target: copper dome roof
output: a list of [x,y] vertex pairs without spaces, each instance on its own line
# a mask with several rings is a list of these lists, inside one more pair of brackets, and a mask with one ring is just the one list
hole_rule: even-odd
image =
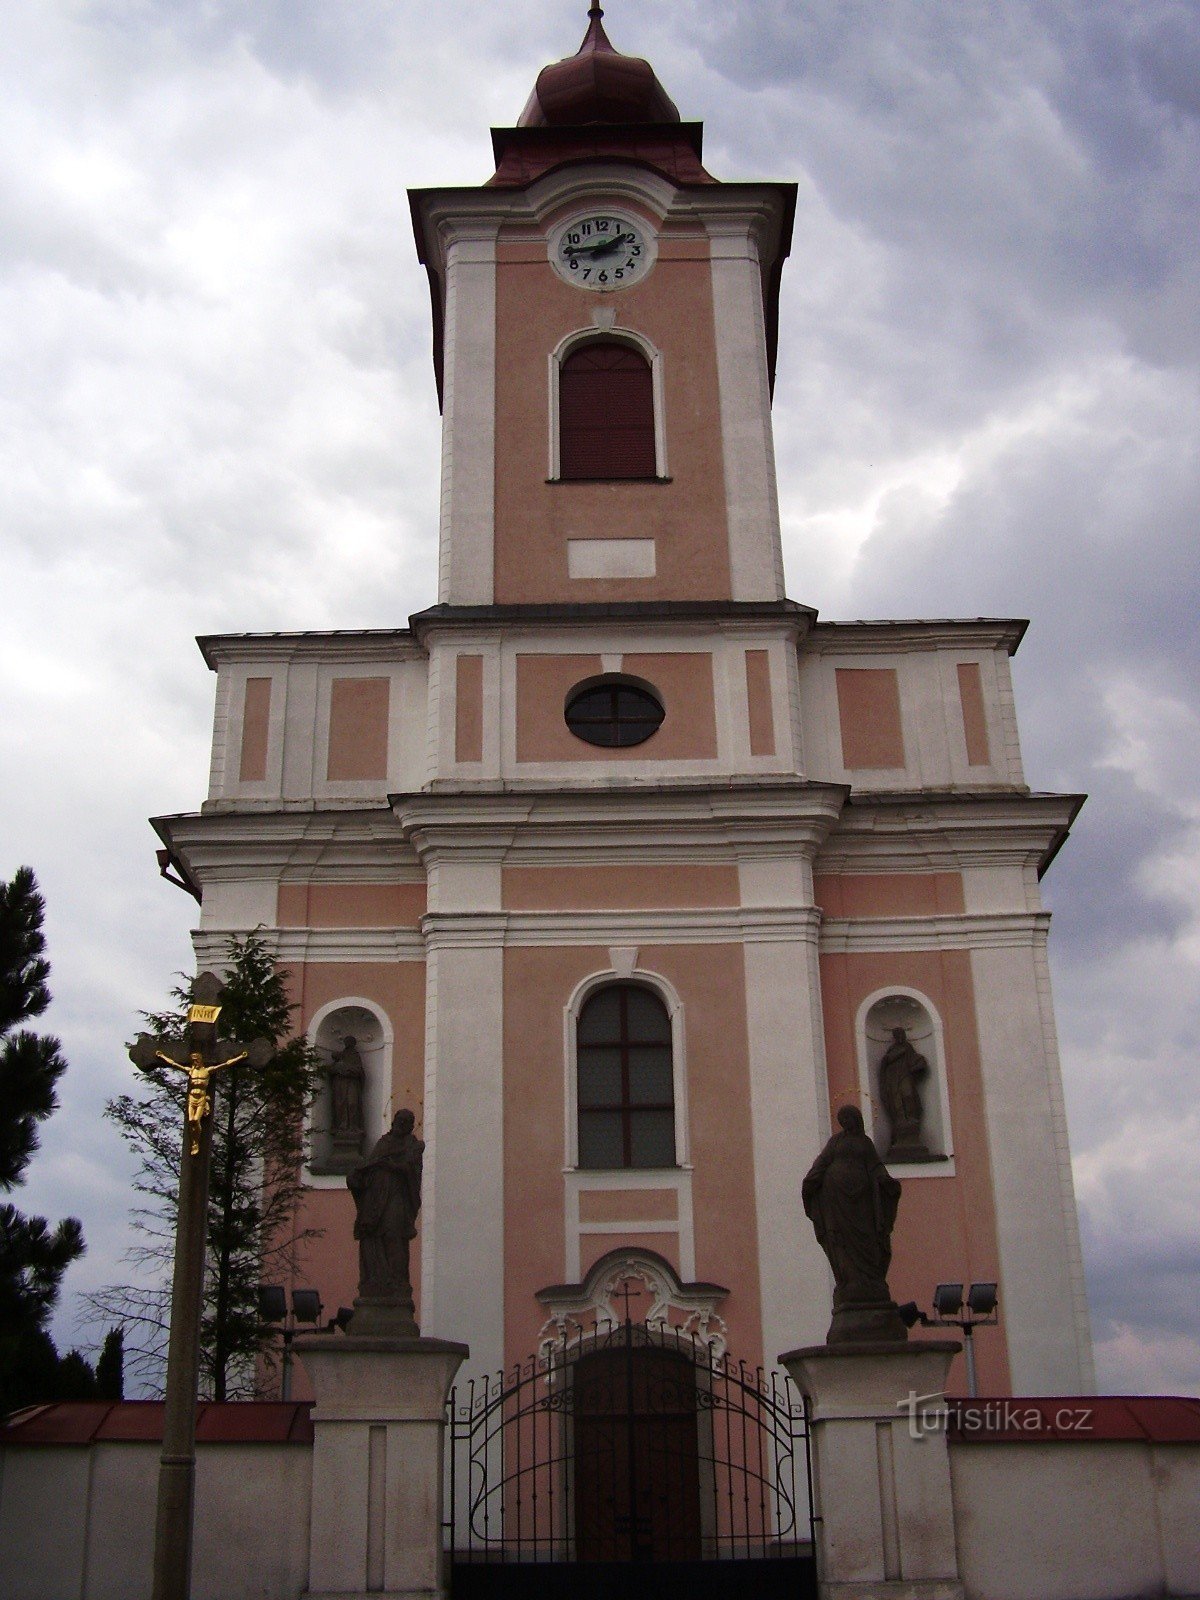
[[589,25],[578,53],[542,69],[529,101],[517,124],[522,127],[681,122],[680,114],[647,61],[617,53],[602,27],[602,8],[594,0],[589,11]]

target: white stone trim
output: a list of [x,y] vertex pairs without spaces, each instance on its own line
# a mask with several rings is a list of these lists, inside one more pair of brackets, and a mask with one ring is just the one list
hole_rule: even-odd
[[559,388],[562,364],[574,350],[588,343],[617,341],[629,345],[646,359],[651,370],[655,437],[655,472],[658,479],[668,476],[664,362],[663,353],[648,337],[633,329],[616,325],[615,321],[609,326],[590,325],[572,331],[565,335],[548,355],[548,396],[549,454],[548,479],[561,482],[560,429],[560,401]]
[[613,1298],[619,1284],[630,1277],[639,1280],[653,1298],[645,1323],[661,1323],[664,1334],[694,1338],[718,1358],[724,1353],[727,1325],[714,1308],[725,1298],[724,1291],[713,1285],[693,1285],[693,1274],[685,1270],[677,1278],[669,1262],[653,1253],[633,1246],[609,1251],[593,1265],[582,1283],[575,1282],[541,1292],[538,1297],[551,1313],[539,1334],[539,1356],[550,1364],[561,1351],[569,1354],[573,1340],[594,1330],[602,1334],[620,1326],[624,1319]]
[[735,215],[704,219],[709,235],[711,279],[732,597],[737,600],[781,599],[785,593],[763,305],[763,287],[757,238],[749,217]]
[[439,601],[456,604],[490,604],[494,597],[494,502],[496,337],[496,247],[500,218],[442,219],[439,230],[444,256],[444,331],[441,519],[439,553]]
[[[306,1039],[315,1049],[322,1026],[328,1018],[340,1011],[355,1008],[369,1012],[380,1026],[381,1039],[377,1049],[381,1056],[378,1073],[372,1073],[368,1066],[367,1092],[364,1096],[364,1155],[386,1130],[397,1108],[393,1107],[394,1083],[393,1062],[394,1032],[388,1013],[375,1001],[362,995],[348,995],[329,1001],[314,1012],[306,1030]],[[314,1189],[345,1189],[345,1176],[340,1174],[313,1173],[306,1158],[302,1171],[304,1185]],[[307,1148],[311,1139],[313,1110],[311,1106],[305,1116],[305,1143]]]
[[[286,965],[302,965],[308,963],[383,963],[426,960],[427,946],[419,931],[412,928],[387,928],[321,929],[261,927],[258,931],[274,959]],[[221,955],[233,933],[244,935],[244,928],[204,929],[191,935],[198,962],[208,962]]]
[[924,1163],[902,1163],[888,1169],[899,1179],[951,1177],[955,1176],[953,1129],[950,1110],[949,1077],[943,1026],[939,1011],[927,994],[906,984],[897,983],[878,988],[862,1001],[856,1013],[854,1025],[861,1107],[868,1135],[874,1139],[878,1121],[866,1030],[867,1019],[872,1008],[881,1001],[894,996],[910,1000],[920,1005],[929,1017],[933,1033],[933,1060],[929,1060],[930,1074],[937,1086],[939,1126],[937,1130],[945,1159]]
[[[676,1167],[667,1171],[690,1168],[690,1136],[687,1089],[686,1034],[683,1003],[678,993],[668,979],[638,965],[627,975],[611,967],[594,972],[579,982],[568,999],[563,1012],[564,1046],[564,1171],[591,1173],[617,1169],[582,1169],[578,1167],[578,1072],[577,1031],[580,1014],[585,1003],[598,989],[614,984],[638,983],[654,992],[666,1008],[671,1023]],[[635,1174],[640,1181],[633,1187],[649,1187],[645,1174],[661,1169],[621,1169]]]
[[568,577],[574,580],[643,579],[653,578],[656,573],[656,542],[653,538],[630,537],[622,538],[567,539]]
[[1049,923],[1050,913],[1002,912],[969,914],[955,913],[923,917],[851,919],[828,918],[821,925],[821,952],[981,948],[990,949],[1028,947],[1042,936]]

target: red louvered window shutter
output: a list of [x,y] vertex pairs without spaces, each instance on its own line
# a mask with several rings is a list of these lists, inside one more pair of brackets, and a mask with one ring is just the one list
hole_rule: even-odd
[[574,350],[561,365],[559,382],[560,476],[564,479],[615,479],[654,478],[656,469],[652,375],[649,363],[637,350],[615,341],[592,341]]

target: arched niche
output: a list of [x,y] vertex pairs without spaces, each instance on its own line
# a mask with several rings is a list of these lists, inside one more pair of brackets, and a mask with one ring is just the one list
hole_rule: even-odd
[[931,1002],[915,991],[899,988],[875,992],[861,1006],[857,1029],[866,1126],[887,1165],[906,1169],[910,1174],[926,1166],[943,1171],[952,1151],[949,1101],[941,1020]]
[[392,1029],[386,1015],[371,1001],[354,996],[325,1005],[314,1017],[308,1035],[324,1067],[324,1080],[309,1115],[309,1157],[305,1178],[316,1187],[342,1186],[347,1172],[369,1150],[385,1129],[391,1102]]

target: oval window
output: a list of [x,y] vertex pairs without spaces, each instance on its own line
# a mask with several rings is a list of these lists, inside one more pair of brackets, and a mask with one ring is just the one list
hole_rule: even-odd
[[568,727],[574,735],[591,744],[604,747],[632,747],[649,739],[663,723],[665,713],[661,702],[649,689],[627,679],[612,678],[593,681],[573,692],[566,705],[565,718]]

